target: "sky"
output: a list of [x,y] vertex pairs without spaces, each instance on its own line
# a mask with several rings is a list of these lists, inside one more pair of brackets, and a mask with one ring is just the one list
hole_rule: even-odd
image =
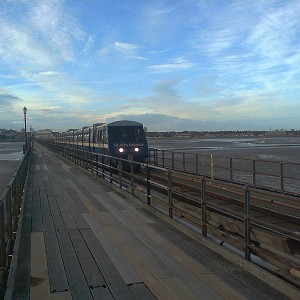
[[150,0],[0,0],[0,128],[21,130],[24,126],[23,106],[27,108],[27,124],[38,130],[47,128],[57,131],[64,131],[70,128],[79,128],[97,123],[126,119],[142,122],[149,131],[180,131],[251,130],[300,129],[300,0]]

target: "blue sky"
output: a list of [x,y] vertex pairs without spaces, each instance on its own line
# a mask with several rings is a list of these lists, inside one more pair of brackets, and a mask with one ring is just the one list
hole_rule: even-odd
[[19,130],[23,127],[23,106],[28,107],[28,123],[37,130],[47,128],[59,131],[113,120],[130,119],[142,122],[150,131],[193,130],[239,130],[300,129],[300,0],[254,0],[250,1],[236,0],[165,0],[0,0],[0,128],[11,128]]

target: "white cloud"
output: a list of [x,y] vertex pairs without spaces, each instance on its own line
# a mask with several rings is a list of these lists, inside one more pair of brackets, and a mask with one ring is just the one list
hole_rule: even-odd
[[116,49],[118,49],[122,51],[132,51],[137,49],[138,47],[137,45],[133,44],[127,43],[116,41],[115,43]]
[[181,57],[177,58],[176,58],[170,63],[162,64],[147,66],[146,68],[152,72],[158,72],[156,73],[163,72],[169,72],[179,70],[184,70],[192,68],[196,66],[196,64],[188,61],[185,59]]

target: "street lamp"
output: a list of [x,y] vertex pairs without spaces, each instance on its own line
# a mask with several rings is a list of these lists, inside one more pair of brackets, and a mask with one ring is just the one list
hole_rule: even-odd
[[27,109],[24,105],[23,111],[24,115],[25,130],[25,152],[27,149],[27,134],[26,119]]

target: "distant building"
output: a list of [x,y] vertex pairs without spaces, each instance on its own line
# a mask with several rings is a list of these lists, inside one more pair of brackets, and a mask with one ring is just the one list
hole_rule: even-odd
[[49,129],[45,129],[41,130],[35,131],[35,137],[36,139],[45,140],[50,140],[48,139],[53,140],[55,138],[52,131]]

